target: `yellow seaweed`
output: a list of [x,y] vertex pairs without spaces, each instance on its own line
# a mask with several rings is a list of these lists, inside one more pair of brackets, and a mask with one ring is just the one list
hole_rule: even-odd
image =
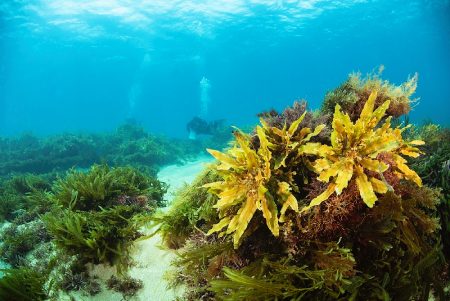
[[380,153],[387,153],[391,154],[396,165],[394,172],[400,177],[415,182],[418,186],[422,185],[420,177],[406,165],[406,161],[401,155],[416,157],[422,153],[416,146],[425,144],[420,140],[415,140],[408,142],[404,141],[401,134],[406,128],[391,128],[390,122],[392,118],[388,117],[382,125],[378,127],[378,123],[382,120],[389,106],[389,99],[375,109],[375,101],[377,97],[377,91],[373,91],[366,102],[357,121],[353,123],[348,114],[341,112],[340,106],[336,105],[332,123],[331,146],[321,145],[319,143],[311,144],[302,147],[302,152],[320,157],[313,164],[315,171],[319,174],[318,180],[330,184],[323,193],[314,198],[307,207],[303,208],[302,212],[306,211],[328,199],[333,193],[340,194],[354,178],[361,197],[368,207],[372,207],[377,200],[376,193],[382,194],[387,192],[390,188],[389,184],[374,177],[368,175],[365,171],[371,171],[381,174],[390,168],[394,168],[376,159]]
[[257,150],[251,145],[251,137],[238,130],[235,131],[235,145],[225,153],[208,149],[209,153],[220,162],[215,167],[224,180],[203,185],[212,193],[220,197],[214,207],[218,209],[221,220],[210,229],[208,235],[219,231],[220,235],[233,234],[234,248],[238,248],[247,227],[257,210],[261,211],[267,226],[274,236],[279,236],[279,223],[284,221],[286,211],[290,209],[298,212],[298,203],[291,191],[297,191],[297,187],[293,177],[296,171],[291,171],[286,166],[286,161],[289,157],[290,166],[294,162],[301,162],[301,147],[308,147],[309,140],[320,133],[324,125],[317,126],[313,131],[308,128],[298,128],[305,115],[305,113],[288,127],[285,125],[282,129],[269,126],[261,119],[262,126],[256,126],[256,134],[259,141],[259,146]]

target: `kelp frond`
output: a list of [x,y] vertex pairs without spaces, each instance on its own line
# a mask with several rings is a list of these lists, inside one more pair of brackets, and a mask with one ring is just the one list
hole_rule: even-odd
[[[324,126],[318,126],[314,132],[307,128],[297,130],[305,115],[304,113],[300,118],[293,122],[288,129],[285,125],[282,129],[270,127],[262,121],[263,127],[257,125],[256,132],[259,143],[259,148],[255,150],[250,137],[237,129],[235,133],[236,144],[225,153],[214,150],[208,150],[219,162],[216,168],[224,180],[203,185],[220,198],[214,207],[219,208],[221,220],[207,233],[221,232],[221,235],[233,233],[234,247],[238,247],[241,239],[250,221],[257,210],[261,211],[268,227],[275,237],[279,235],[279,222],[283,221],[285,212],[289,208],[298,212],[297,200],[291,191],[297,189],[292,178],[293,173],[277,171],[286,164],[287,158],[292,155],[296,157],[300,156],[299,147],[305,144],[312,137],[318,134]],[[281,206],[281,215],[277,214],[279,205]]]
[[[359,118],[356,122],[352,122],[348,114],[341,112],[341,107],[336,105],[332,123],[331,146],[316,144],[312,144],[302,147],[303,152],[320,156],[314,163],[314,169],[319,174],[318,180],[329,184],[325,191],[315,198],[311,202],[303,211],[319,204],[326,200],[334,193],[338,195],[348,186],[350,181],[355,178],[362,200],[371,208],[377,199],[376,193],[383,194],[392,188],[382,174],[389,169],[393,170],[396,176],[415,182],[418,186],[422,185],[420,177],[406,165],[406,160],[401,156],[418,157],[421,152],[416,146],[425,143],[420,140],[405,142],[402,137],[402,132],[407,128],[391,128],[391,117],[388,117],[382,125],[377,127],[389,107],[390,101],[388,100],[374,110],[375,101],[377,97],[377,90],[371,93],[362,110]],[[379,154],[389,154],[396,166],[390,166],[378,158]]]
[[[249,141],[251,140],[243,133],[236,130],[235,135],[238,145],[229,150],[227,154],[212,150],[207,150],[221,163],[216,167],[223,175],[224,181],[210,183],[203,186],[208,188],[219,196],[219,199],[215,206],[220,210],[223,217],[219,223],[215,224],[208,234],[218,232],[227,227],[226,234],[234,233],[234,244],[237,249],[240,240],[249,223],[257,209],[261,210],[267,222],[267,226],[276,237],[279,233],[277,208],[273,198],[268,192],[267,185],[271,177],[271,171],[270,167],[271,153],[268,147],[268,143],[264,133],[260,127],[258,129],[258,136],[261,141],[260,148],[258,152],[250,148]],[[236,205],[241,205],[237,212],[228,213]]]
[[47,294],[43,288],[45,280],[45,277],[37,272],[27,268],[19,268],[21,269],[0,270],[0,272],[4,272],[5,274],[0,280],[0,300],[34,301],[47,300]]
[[345,294],[355,273],[355,259],[349,249],[339,247],[335,242],[322,246],[323,250],[316,250],[313,256],[317,263],[314,267],[296,262],[291,258],[287,258],[275,261],[266,256],[259,260],[240,270],[223,267],[225,279],[212,280],[210,289],[219,299],[232,301],[237,300],[333,300]]

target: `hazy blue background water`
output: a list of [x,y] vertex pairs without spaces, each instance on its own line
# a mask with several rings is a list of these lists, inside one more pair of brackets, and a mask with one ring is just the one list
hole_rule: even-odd
[[232,124],[241,125],[256,121],[256,112],[271,108],[281,109],[299,98],[306,98],[313,109],[319,106],[325,93],[342,82],[351,71],[369,72],[381,64],[385,65],[384,77],[398,84],[415,72],[419,72],[419,87],[416,94],[422,100],[410,116],[417,122],[430,117],[436,122],[448,124],[450,109],[450,2],[443,0],[322,1],[318,0],[295,1],[237,0],[222,1],[118,0],[105,1],[97,0],[0,0],[0,135],[9,135],[27,131],[44,134],[66,131],[96,131],[111,130],[128,118],[134,118],[151,131],[179,137],[186,136],[185,123],[200,112],[201,80],[204,75],[210,82],[208,115],[210,119],[225,118]]

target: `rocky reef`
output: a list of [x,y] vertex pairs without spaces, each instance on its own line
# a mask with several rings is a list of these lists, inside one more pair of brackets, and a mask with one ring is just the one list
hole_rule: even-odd
[[93,164],[105,163],[114,166],[131,166],[154,173],[159,167],[195,157],[208,146],[222,147],[226,145],[231,136],[228,128],[224,123],[217,135],[208,137],[202,140],[192,141],[188,139],[178,139],[155,135],[145,131],[144,128],[133,122],[128,122],[118,127],[114,132],[106,133],[69,133],[39,137],[29,133],[25,133],[17,137],[0,137],[0,178],[7,178],[13,175],[26,173],[41,174],[64,172],[73,167],[82,168],[88,168]]
[[207,150],[217,161],[205,170],[192,185],[180,191],[171,210],[157,218],[167,247],[178,249],[180,256],[173,264],[172,284],[188,286],[183,300],[427,300],[433,296],[437,301],[450,298],[445,287],[448,282],[449,184],[449,131],[434,124],[415,126],[401,119],[412,107],[415,100],[411,98],[417,84],[417,74],[398,87],[382,79],[379,74],[372,74],[363,78],[358,74],[351,74],[344,84],[326,94],[322,109],[314,112],[307,111],[306,102],[297,102],[280,114],[274,110],[260,114],[260,124],[250,133],[234,130],[234,143],[225,151]]

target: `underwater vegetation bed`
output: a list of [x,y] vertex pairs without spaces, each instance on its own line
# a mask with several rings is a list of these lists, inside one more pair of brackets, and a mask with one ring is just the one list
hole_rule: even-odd
[[87,168],[95,163],[104,163],[114,166],[121,166],[130,165],[153,173],[163,165],[174,163],[194,157],[203,151],[207,146],[222,148],[230,138],[230,130],[224,125],[217,130],[214,135],[201,140],[176,139],[159,136],[148,133],[139,125],[129,122],[117,128],[116,132],[101,134],[65,134],[42,137],[38,137],[31,134],[24,134],[18,137],[0,138],[0,177],[6,177],[16,174],[30,173],[41,174],[56,172],[63,172],[72,167]]
[[[45,137],[37,137],[27,133],[19,137],[0,138],[0,262],[5,269],[0,271],[0,300],[32,300],[59,299],[61,292],[71,295],[72,291],[82,291],[86,296],[98,294],[102,289],[100,282],[90,275],[90,266],[101,264],[115,267],[116,275],[103,285],[113,291],[122,293],[124,298],[132,297],[143,286],[138,280],[127,276],[131,264],[130,252],[132,244],[143,237],[150,218],[157,208],[167,205],[163,197],[169,187],[156,178],[157,170],[164,165],[178,163],[197,157],[204,152],[206,145],[225,146],[230,137],[230,129],[224,125],[216,128],[215,135],[195,140],[166,138],[147,133],[142,127],[132,123],[126,123],[118,128],[116,132],[103,134],[64,134]],[[31,285],[25,290],[21,288],[25,278]]]
[[[260,124],[247,134],[237,128],[229,148],[219,151],[225,144],[221,138],[207,150],[217,161],[206,168],[193,183],[180,189],[168,211],[157,211],[165,205],[164,195],[168,187],[155,177],[154,168],[197,152],[204,144],[173,143],[151,137],[138,127],[129,125],[110,136],[60,136],[64,143],[50,143],[55,137],[42,140],[29,136],[30,142],[3,138],[1,151],[0,220],[9,222],[1,231],[0,258],[11,266],[0,279],[0,300],[58,300],[62,294],[81,290],[88,299],[103,289],[98,280],[89,274],[89,267],[97,263],[115,267],[117,273],[106,282],[107,288],[122,293],[124,300],[132,299],[146,283],[130,277],[127,272],[134,263],[130,260],[130,251],[134,241],[148,237],[143,231],[148,225],[155,226],[167,247],[176,250],[178,256],[167,274],[173,287],[183,284],[186,288],[181,300],[430,300],[449,300],[450,208],[450,131],[430,122],[417,127],[402,120],[414,104],[413,94],[417,84],[416,75],[397,87],[373,74],[363,77],[353,73],[342,85],[327,93],[320,111],[309,112],[305,101],[297,102],[280,113],[273,110],[259,114]],[[46,153],[51,155],[48,165],[41,166]],[[50,151],[59,145],[65,145],[64,150]],[[66,143],[72,139],[78,141],[70,147]],[[83,169],[66,169],[73,166],[90,167]],[[26,168],[24,158],[31,158]],[[109,164],[90,164],[102,161]]]
[[279,113],[274,110],[260,114],[260,123],[250,134],[235,129],[233,145],[224,151],[208,150],[217,160],[202,173],[192,185],[180,191],[169,211],[158,218],[162,236],[168,247],[177,249],[180,257],[173,263],[172,286],[182,284],[187,287],[181,300],[430,300],[449,300],[448,284],[449,280],[449,197],[450,131],[432,123],[416,126],[401,121],[401,117],[408,114],[415,101],[412,97],[417,85],[417,75],[397,87],[373,74],[363,77],[352,73],[342,85],[327,93],[321,109],[314,112],[306,111],[306,102],[299,102]]
[[[2,197],[13,199],[22,206],[8,216],[10,222],[2,231],[2,243],[0,247],[0,258],[12,267],[0,280],[0,300],[45,300],[49,298],[57,300],[60,291],[66,292],[82,290],[87,294],[94,295],[101,290],[99,283],[89,275],[87,264],[104,264],[116,267],[118,277],[112,279],[108,285],[112,289],[123,292],[124,296],[132,295],[143,285],[125,274],[131,263],[129,254],[132,243],[143,236],[142,230],[156,209],[165,205],[164,196],[167,186],[152,176],[144,173],[133,167],[118,167],[112,168],[106,165],[93,165],[88,171],[69,170],[65,176],[54,180],[51,185],[47,178],[31,175],[16,176],[3,184]],[[21,287],[24,279],[28,279],[30,286],[25,292]]]

